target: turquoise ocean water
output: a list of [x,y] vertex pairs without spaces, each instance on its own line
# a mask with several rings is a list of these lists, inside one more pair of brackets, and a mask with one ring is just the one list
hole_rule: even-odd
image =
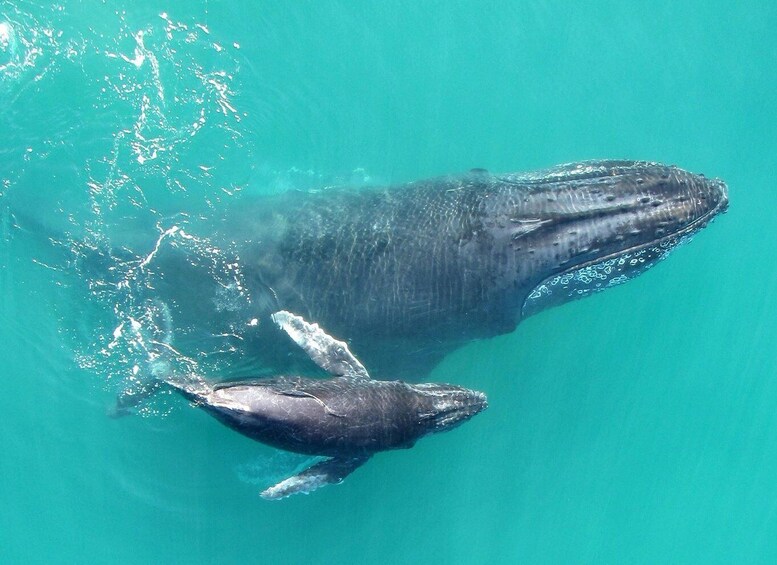
[[[713,2],[197,2],[146,0],[138,2],[0,2],[0,562],[5,563],[744,563],[777,561],[777,196],[777,4]],[[216,210],[239,192],[268,193],[338,184],[397,183],[480,167],[499,172],[529,170],[587,158],[656,159],[727,180],[731,210],[657,268],[619,288],[530,318],[511,334],[469,345],[446,358],[431,377],[488,391],[491,409],[454,432],[423,440],[413,449],[380,454],[339,486],[273,503],[260,500],[257,492],[301,462],[239,436],[178,398],[162,397],[143,415],[113,421],[105,413],[128,374],[133,352],[124,344],[107,347],[130,294],[102,289],[69,259],[124,230],[155,235],[158,218]],[[36,219],[41,230],[15,229],[20,217]]]

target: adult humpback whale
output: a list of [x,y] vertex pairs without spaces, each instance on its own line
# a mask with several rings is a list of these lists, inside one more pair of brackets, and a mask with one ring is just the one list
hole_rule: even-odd
[[[267,322],[272,311],[291,310],[317,322],[348,341],[354,353],[366,361],[375,376],[417,378],[427,373],[445,354],[468,341],[510,332],[524,319],[547,308],[612,287],[643,273],[728,207],[727,186],[721,181],[690,173],[673,166],[637,161],[596,161],[564,165],[529,174],[490,174],[482,170],[387,188],[328,189],[317,192],[290,192],[279,196],[238,200],[220,217],[167,226],[153,249],[145,249],[141,266],[155,277],[149,292],[169,305],[175,325],[177,346],[189,352],[204,352],[209,339],[220,343],[211,349],[240,349],[275,375],[300,359],[290,357]],[[208,243],[230,257],[231,281],[216,280],[203,261],[188,252],[192,235],[207,234]]]
[[398,381],[376,381],[371,379],[364,367],[350,352],[346,344],[331,337],[316,325],[282,310],[271,317],[322,369],[334,376],[325,380],[289,376],[214,385],[194,375],[175,376],[164,363],[165,351],[153,352],[152,359],[157,365],[158,376],[225,425],[253,439],[285,450],[328,457],[322,461],[262,492],[263,498],[278,499],[298,493],[307,493],[324,485],[339,482],[379,451],[411,447],[424,435],[450,430],[487,408],[485,394],[454,385],[430,383],[413,385]]

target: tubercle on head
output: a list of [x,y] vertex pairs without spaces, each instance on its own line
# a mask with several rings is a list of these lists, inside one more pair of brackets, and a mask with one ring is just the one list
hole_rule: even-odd
[[453,385],[429,383],[425,383],[418,385],[411,385],[421,396],[425,404],[419,415],[419,422],[428,428],[430,432],[437,432],[449,430],[465,422],[484,410],[488,407],[487,397],[484,393]]

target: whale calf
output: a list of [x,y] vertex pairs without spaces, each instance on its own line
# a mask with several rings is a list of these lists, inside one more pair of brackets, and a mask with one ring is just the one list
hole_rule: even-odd
[[164,373],[159,377],[227,426],[255,440],[281,449],[328,458],[263,491],[262,496],[267,499],[278,499],[298,493],[308,493],[325,484],[338,483],[379,451],[412,447],[416,441],[427,434],[449,430],[476,415],[487,407],[485,394],[453,385],[431,383],[409,384],[403,382],[372,380],[364,367],[350,352],[346,344],[331,337],[320,328],[289,312],[282,311],[272,315],[273,320],[332,378],[318,379],[290,376],[213,385],[202,379],[188,375],[184,380]]
[[[145,269],[155,277],[147,292],[169,305],[176,326],[176,345],[188,352],[237,350],[254,364],[248,375],[260,366],[273,375],[310,362],[285,352],[267,321],[272,312],[288,310],[313,320],[345,339],[375,377],[418,378],[427,374],[446,354],[469,341],[512,332],[521,321],[544,310],[616,286],[643,273],[728,208],[726,183],[659,163],[611,160],[574,163],[525,174],[491,174],[482,170],[390,187],[335,188],[312,192],[293,191],[272,197],[242,198],[205,218],[167,226],[165,239],[138,252]],[[191,255],[186,239],[205,234],[211,246],[222,251],[235,275],[229,284],[214,278],[209,263]]]

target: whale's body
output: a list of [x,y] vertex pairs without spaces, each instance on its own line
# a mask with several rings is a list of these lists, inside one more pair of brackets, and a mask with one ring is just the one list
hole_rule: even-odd
[[354,353],[367,363],[376,377],[421,378],[446,354],[469,340],[509,333],[525,318],[547,308],[620,284],[645,271],[728,207],[725,183],[654,162],[600,161],[565,165],[536,173],[496,175],[481,171],[384,188],[330,189],[314,192],[291,192],[279,196],[239,201],[220,218],[208,218],[209,241],[234,257],[235,285],[216,283],[202,264],[191,260],[176,244],[157,249],[149,268],[160,276],[152,292],[169,305],[176,328],[193,340],[238,334],[241,342],[233,344],[273,374],[288,370],[291,359],[264,322],[272,311],[289,310],[316,321],[349,342]]
[[271,317],[330,378],[321,379],[287,376],[213,385],[196,375],[177,375],[162,360],[168,355],[164,346],[150,356],[157,378],[167,383],[225,425],[254,440],[285,450],[328,458],[262,492],[264,498],[277,499],[299,493],[308,493],[326,484],[338,483],[377,452],[411,447],[423,436],[453,429],[487,408],[487,399],[483,393],[454,385],[433,383],[411,384],[399,381],[372,381],[364,366],[351,353],[346,344],[330,336],[322,329],[289,312],[281,311]]

